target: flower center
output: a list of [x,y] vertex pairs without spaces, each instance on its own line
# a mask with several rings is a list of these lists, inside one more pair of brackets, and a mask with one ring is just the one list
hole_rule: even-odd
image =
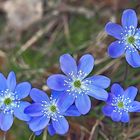
[[132,36],[130,36],[130,38],[129,36],[127,40],[129,44],[134,44],[135,42],[135,38]]
[[4,101],[5,106],[6,105],[10,105],[12,102],[13,101],[9,98],[6,98]]
[[51,112],[53,112],[53,113],[57,111],[57,109],[55,105],[51,105],[50,108]]
[[81,81],[80,80],[76,80],[74,83],[74,85],[76,88],[80,88],[81,86]]
[[123,108],[124,106],[123,102],[118,102],[118,106],[119,108]]

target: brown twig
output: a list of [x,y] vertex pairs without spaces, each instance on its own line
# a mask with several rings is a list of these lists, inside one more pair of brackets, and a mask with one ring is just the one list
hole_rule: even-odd
[[93,136],[95,131],[97,127],[100,123],[100,120],[96,120],[96,122],[94,126],[93,126],[91,131],[90,134],[89,140],[93,140]]

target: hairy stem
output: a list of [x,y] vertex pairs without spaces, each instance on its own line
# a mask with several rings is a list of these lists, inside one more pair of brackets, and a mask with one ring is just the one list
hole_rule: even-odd
[[29,140],[35,140],[35,136],[34,133],[32,133],[29,138]]
[[6,131],[3,136],[3,140],[6,140]]
[[42,140],[47,140],[47,129],[44,130],[44,131]]

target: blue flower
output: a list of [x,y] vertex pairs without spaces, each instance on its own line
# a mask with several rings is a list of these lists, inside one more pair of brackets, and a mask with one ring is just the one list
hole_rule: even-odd
[[108,93],[103,89],[107,88],[110,84],[110,79],[104,76],[98,75],[92,76],[88,78],[87,77],[88,74],[92,71],[94,64],[94,59],[92,55],[88,54],[82,56],[77,65],[76,62],[72,56],[68,54],[65,54],[60,57],[60,65],[61,69],[66,75],[66,76],[62,74],[57,74],[53,75],[48,78],[47,83],[48,87],[52,89],[52,90],[61,91],[65,94],[65,99],[67,102],[71,101],[71,103],[74,103],[74,101],[77,108],[81,114],[85,114],[88,113],[91,107],[91,103],[90,99],[88,95],[89,95],[97,99],[105,101],[108,97]]
[[106,32],[110,35],[116,37],[114,38],[118,39],[118,40],[110,44],[110,45],[108,48],[108,52],[109,56],[113,58],[117,58],[124,54],[125,54],[126,60],[131,66],[137,68],[135,67],[140,67],[140,57],[139,53],[140,47],[140,30],[138,27],[137,29],[138,20],[135,11],[131,9],[128,9],[124,11],[122,17],[122,26],[119,25],[111,22],[107,23],[106,27],[105,28]]
[[31,85],[27,82],[23,82],[16,85],[16,77],[14,73],[15,72],[10,72],[7,79],[0,73],[0,129],[4,131],[5,131],[9,130],[13,123],[14,118],[13,118],[14,116],[21,120],[25,121],[29,121],[30,119],[30,117],[24,113],[24,109],[29,105],[30,105],[29,103],[25,101],[21,101],[21,99],[27,97],[31,89]]
[[30,96],[34,102],[34,103],[27,107],[24,112],[33,118],[28,122],[30,128],[36,135],[40,135],[45,128],[48,127],[48,133],[49,131],[50,135],[54,135],[55,133],[63,135],[63,134],[67,133],[68,129],[69,129],[69,125],[65,117],[63,116],[80,116],[80,114],[77,109],[74,105],[72,105],[71,101],[66,101],[65,99],[65,95],[63,95],[62,91],[61,93],[59,92],[53,91],[51,96],[49,100],[49,98],[46,93],[38,89],[34,88],[33,88],[30,93]]
[[135,98],[137,94],[137,88],[132,86],[128,87],[124,92],[123,88],[120,85],[115,83],[115,84],[112,85],[111,89],[111,93],[110,93],[107,101],[105,106],[102,109],[103,112],[105,116],[111,117],[113,121],[120,122],[118,121],[125,122],[123,123],[129,122],[130,118],[129,117],[129,112],[139,112],[140,108],[140,102],[136,101],[134,101]]

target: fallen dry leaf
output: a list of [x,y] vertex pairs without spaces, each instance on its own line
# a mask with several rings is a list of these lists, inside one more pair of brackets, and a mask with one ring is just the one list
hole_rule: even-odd
[[43,11],[42,5],[42,1],[40,0],[12,0],[5,2],[4,7],[5,13],[6,11],[8,21],[8,25],[12,28],[17,29],[15,30],[19,30],[21,31],[26,29],[32,24],[40,19],[41,19]]

